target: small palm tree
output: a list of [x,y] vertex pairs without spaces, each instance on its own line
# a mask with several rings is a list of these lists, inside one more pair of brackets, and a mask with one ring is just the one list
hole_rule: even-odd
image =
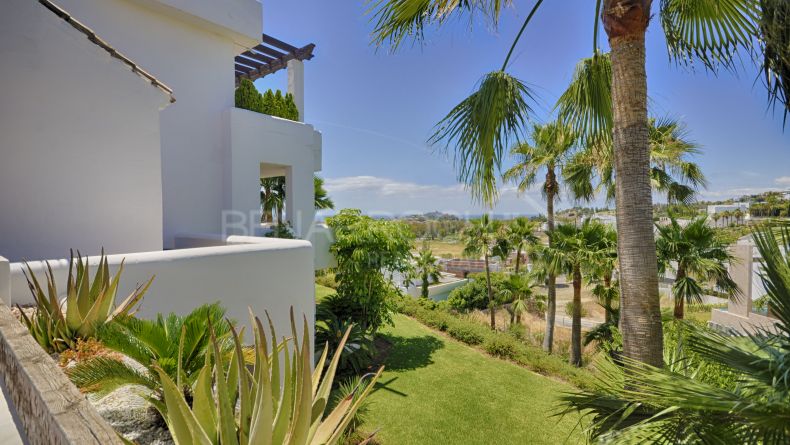
[[[684,227],[679,224],[673,215],[670,215],[670,224],[663,226],[657,226],[658,236],[656,242],[660,273],[674,267],[676,277],[672,287],[674,302],[674,317],[681,320],[684,316],[684,303],[692,304],[701,303],[704,294],[723,294],[729,297],[735,296],[739,291],[737,285],[730,277],[727,266],[733,259],[725,244],[717,236],[716,230],[708,226],[706,216],[696,218]],[[709,283],[715,283],[717,290],[704,288]]]
[[580,227],[572,224],[561,224],[553,231],[549,233],[550,246],[546,247],[545,254],[548,268],[556,273],[566,273],[571,277],[573,284],[573,310],[571,336],[571,345],[570,364],[581,367],[581,289],[583,281],[583,272],[600,266],[609,252],[610,247],[606,241],[606,230],[604,224],[589,219],[584,221]]
[[[764,261],[760,277],[767,294],[768,304],[777,321],[774,330],[760,329],[746,337],[727,335],[688,324],[684,343],[678,345],[677,350],[665,354],[665,368],[654,367],[626,359],[622,367],[606,361],[600,367],[601,374],[596,390],[563,395],[564,413],[582,413],[590,419],[584,423],[591,438],[601,443],[639,443],[748,444],[761,445],[786,444],[790,442],[790,381],[788,377],[788,353],[790,346],[790,228],[786,226],[775,231],[767,226],[754,233],[755,244]],[[735,374],[738,384],[728,388],[698,379],[697,367],[691,367],[684,351],[695,353],[705,362],[698,366],[715,365]]]
[[[533,125],[530,136],[531,142],[519,144],[510,151],[517,163],[503,174],[503,180],[516,184],[520,192],[525,192],[538,182],[539,174],[545,173],[545,178],[541,183],[542,192],[546,201],[547,219],[547,231],[553,231],[555,226],[555,203],[560,197],[560,175],[571,159],[578,140],[576,134],[567,126],[558,121],[544,125]],[[550,270],[547,279],[548,297],[546,315],[546,327],[543,346],[544,350],[551,352],[553,345],[553,339],[556,309],[556,276]],[[574,180],[575,184],[570,187],[576,197],[590,197],[592,190],[586,183]]]
[[464,229],[463,236],[465,247],[463,253],[467,256],[478,258],[483,257],[485,262],[486,284],[489,303],[490,321],[490,325],[492,330],[496,329],[495,310],[495,303],[491,281],[490,267],[489,260],[493,253],[497,239],[497,233],[500,227],[500,222],[492,219],[488,214],[484,214],[480,219],[472,220],[468,226]]
[[518,217],[511,220],[506,227],[506,236],[511,246],[515,249],[516,255],[514,270],[515,274],[519,274],[520,270],[520,265],[522,253],[539,244],[540,239],[535,234],[538,224],[525,217]]
[[67,371],[70,378],[81,390],[103,396],[122,386],[135,384],[146,387],[153,392],[154,402],[163,400],[161,380],[154,368],[159,367],[188,393],[204,362],[207,349],[210,345],[210,325],[224,352],[229,352],[233,348],[229,324],[224,318],[226,310],[216,303],[200,306],[185,317],[169,314],[166,318],[160,314],[155,320],[149,320],[127,317],[101,328],[98,336],[104,346],[131,359],[144,367],[144,371],[128,362],[100,356],[78,363]]
[[536,290],[542,283],[542,278],[536,274],[511,274],[508,279],[502,283],[502,287],[499,291],[501,301],[510,302],[509,312],[511,316],[510,323],[521,324],[521,317],[529,311],[531,305],[535,305],[539,301],[545,300],[545,296],[537,294]]
[[285,204],[286,197],[285,186],[285,177],[260,178],[261,188],[260,197],[262,209],[262,222],[274,222],[274,214],[276,214],[278,225],[282,225],[283,221],[283,211]]
[[324,187],[324,179],[314,174],[314,194],[315,208],[316,210],[327,209],[334,209],[334,203],[330,197],[329,197],[328,193]]
[[414,272],[421,282],[421,298],[428,298],[429,294],[429,284],[438,282],[441,276],[437,258],[433,254],[427,245],[423,245],[416,259]]

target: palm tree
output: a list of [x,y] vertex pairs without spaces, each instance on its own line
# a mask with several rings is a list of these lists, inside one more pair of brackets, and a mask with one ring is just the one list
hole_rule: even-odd
[[541,277],[536,274],[529,273],[527,274],[513,274],[509,276],[508,280],[504,281],[500,290],[501,301],[511,302],[508,310],[511,316],[510,323],[520,324],[522,315],[528,312],[530,305],[545,297],[536,293],[536,289],[542,282]]
[[511,220],[506,227],[507,231],[507,237],[511,245],[515,248],[516,254],[515,265],[514,270],[515,274],[519,274],[520,270],[520,265],[522,253],[532,246],[536,246],[539,242],[539,238],[534,233],[538,224],[525,217],[518,217]]
[[186,316],[171,314],[164,318],[160,313],[155,320],[146,320],[128,317],[100,328],[99,337],[104,347],[129,357],[144,367],[143,371],[128,362],[105,356],[98,356],[80,362],[66,371],[70,378],[81,390],[103,396],[124,385],[139,385],[149,388],[158,400],[162,400],[161,378],[154,368],[159,367],[185,390],[189,391],[204,363],[206,354],[210,344],[210,325],[224,352],[230,352],[233,346],[230,335],[230,326],[225,318],[225,309],[215,303],[200,306]]
[[[790,408],[787,352],[790,346],[790,228],[784,227],[776,232],[771,228],[762,228],[754,233],[755,244],[764,261],[761,280],[767,292],[768,303],[777,321],[775,330],[760,329],[747,336],[731,336],[683,322],[688,332],[675,351],[667,351],[667,367],[663,369],[628,360],[621,367],[610,362],[600,366],[601,375],[596,390],[561,396],[567,413],[582,414],[589,417],[584,423],[591,438],[602,443],[698,443],[770,445],[790,442]],[[737,384],[727,387],[701,380],[698,371],[705,366],[716,366],[724,373],[734,373]],[[687,352],[697,354],[701,361],[691,366]],[[621,384],[627,374],[629,385]]]
[[[693,201],[699,188],[706,187],[707,181],[699,166],[687,158],[700,153],[698,146],[687,138],[683,123],[670,118],[650,119],[649,135],[650,145],[650,171],[651,185],[654,191],[665,195],[668,204],[687,204]],[[599,183],[597,190],[602,191],[607,201],[615,201],[615,170],[612,141],[607,138],[601,138],[587,145],[584,150],[579,151],[565,169],[565,176],[569,182],[585,184],[594,182],[594,176],[598,175]],[[566,115],[570,112],[561,107],[561,115]]]
[[327,209],[334,209],[334,203],[330,197],[324,187],[324,179],[318,176],[319,175],[314,175],[314,194],[315,208],[316,210]]
[[573,310],[571,336],[571,345],[570,364],[581,367],[581,290],[584,271],[598,268],[611,249],[606,239],[606,230],[603,224],[588,219],[584,221],[580,227],[572,224],[561,224],[553,231],[549,233],[550,243],[545,252],[549,269],[557,273],[566,273],[572,278],[573,288]]
[[[555,229],[555,214],[554,210],[555,202],[560,197],[560,180],[558,175],[572,158],[572,151],[576,145],[577,137],[569,127],[558,122],[542,125],[534,125],[530,136],[531,142],[519,144],[511,150],[511,154],[517,159],[516,164],[505,172],[502,178],[506,181],[517,184],[518,190],[523,193],[529,190],[538,180],[538,175],[545,171],[545,178],[542,183],[542,193],[546,200],[547,212],[547,233]],[[552,352],[556,309],[556,275],[550,271],[547,277],[547,290],[548,295],[546,315],[546,324],[543,347],[548,352]],[[572,187],[576,196],[589,196],[579,185]]]
[[739,208],[734,211],[734,215],[736,219],[736,223],[737,225],[741,225],[743,222],[744,212]]
[[472,220],[468,226],[464,229],[463,235],[465,247],[463,253],[467,256],[472,256],[478,258],[482,255],[485,263],[486,283],[489,303],[490,321],[490,325],[492,330],[496,329],[495,312],[495,303],[491,281],[489,260],[492,255],[497,239],[497,233],[501,224],[499,221],[492,220],[488,214],[484,214],[480,219]]
[[428,298],[429,294],[428,289],[430,284],[438,282],[441,276],[437,258],[433,256],[432,251],[424,244],[416,259],[415,268],[415,273],[421,281],[421,298]]
[[286,179],[282,177],[277,177],[261,178],[261,189],[260,196],[262,208],[262,222],[274,222],[273,214],[277,214],[277,221],[278,225],[282,225],[283,221],[283,211],[285,204],[286,196],[285,187]]
[[[674,302],[674,315],[676,319],[684,319],[684,304],[702,303],[702,297],[707,293],[723,293],[728,296],[733,296],[739,292],[737,285],[730,277],[727,266],[734,259],[729,252],[726,244],[717,238],[717,231],[707,225],[707,216],[696,218],[684,227],[679,224],[674,216],[670,214],[670,224],[663,226],[657,226],[658,236],[656,241],[660,273],[669,268],[674,268],[676,277],[672,287]],[[715,283],[718,291],[703,288],[709,283]]]
[[[589,139],[612,138],[615,157],[617,218],[624,326],[624,353],[629,357],[659,366],[663,361],[657,266],[653,233],[645,37],[652,12],[653,0],[597,0],[591,45],[593,57],[579,67],[587,88],[573,98],[577,127]],[[787,1],[781,0],[721,0],[715,3],[708,0],[665,0],[657,3],[671,58],[686,65],[698,61],[708,68],[734,67],[738,53],[751,52],[760,60],[771,103],[779,102],[787,115],[790,111],[787,92],[790,88],[790,60],[787,56]],[[490,205],[497,199],[496,176],[508,147],[524,133],[532,113],[533,92],[525,83],[506,72],[518,41],[544,1],[536,0],[514,40],[500,68],[485,75],[474,92],[455,107],[439,122],[431,143],[443,142],[448,150],[453,146],[459,179],[468,186],[474,198]],[[460,15],[483,14],[496,28],[502,11],[509,1],[377,0],[370,9],[374,21],[373,44],[381,46],[388,43],[395,49],[408,38],[422,40],[426,26],[443,24]],[[600,21],[608,37],[611,54],[611,70],[605,70],[598,40]]]

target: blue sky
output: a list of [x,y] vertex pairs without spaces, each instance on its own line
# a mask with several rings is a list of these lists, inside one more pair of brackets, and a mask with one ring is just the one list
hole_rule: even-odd
[[[371,25],[363,2],[347,1],[263,0],[265,32],[295,45],[316,43],[315,57],[305,65],[306,120],[323,133],[323,172],[329,191],[339,208],[356,207],[368,212],[399,213],[438,210],[462,214],[482,211],[457,182],[451,159],[433,151],[425,142],[434,124],[471,91],[484,73],[498,69],[532,2],[518,1],[504,13],[498,30],[491,30],[484,20],[457,20],[436,31],[429,31],[423,47],[405,45],[395,54],[369,46]],[[703,199],[718,199],[771,189],[790,189],[790,126],[783,133],[781,117],[767,110],[765,92],[748,60],[739,74],[722,73],[717,77],[704,71],[675,66],[668,59],[660,23],[655,19],[649,29],[647,66],[652,115],[670,115],[685,121],[690,137],[702,146],[703,154],[697,158],[710,182]],[[556,99],[567,86],[577,61],[592,54],[593,2],[586,0],[545,2],[517,46],[509,72],[530,84],[539,95],[535,120],[546,120]],[[538,190],[519,197],[511,187],[504,187],[496,213],[536,213],[544,209]],[[286,89],[285,73],[281,72],[255,82],[259,89],[272,87]]]

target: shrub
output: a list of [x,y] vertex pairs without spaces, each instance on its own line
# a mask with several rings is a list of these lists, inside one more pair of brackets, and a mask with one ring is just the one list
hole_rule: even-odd
[[514,338],[519,341],[524,341],[527,337],[527,328],[523,324],[519,323],[509,323],[507,330],[508,334]]
[[23,263],[28,270],[24,272],[36,306],[36,312],[29,317],[20,309],[23,324],[27,327],[34,339],[48,352],[61,352],[76,347],[78,339],[86,339],[96,338],[98,329],[120,317],[124,317],[134,310],[152,283],[153,277],[146,283],[137,287],[117,308],[115,302],[120,278],[123,271],[123,260],[115,276],[111,276],[107,259],[102,252],[94,278],[91,280],[88,259],[84,259],[78,254],[76,261],[71,251],[65,295],[66,299],[65,314],[61,308],[60,298],[51,267],[46,262],[46,290],[42,286],[28,263]]
[[[573,301],[569,301],[565,306],[565,312],[567,316],[572,317],[573,317],[574,303]],[[582,304],[581,307],[581,316],[582,318],[586,318],[588,316],[588,312],[586,307]]]
[[519,349],[519,344],[512,337],[505,335],[491,335],[483,344],[483,349],[488,353],[494,356],[503,358],[512,359],[516,358]]
[[291,228],[288,224],[282,223],[278,223],[277,225],[273,226],[271,231],[265,234],[265,237],[284,239],[296,239]]
[[97,333],[106,348],[129,357],[144,367],[144,372],[126,362],[103,356],[78,363],[66,371],[70,378],[82,391],[105,395],[122,386],[133,384],[144,386],[153,391],[155,398],[162,400],[162,385],[156,368],[180,382],[187,394],[204,362],[204,358],[210,345],[210,336],[214,335],[223,352],[232,351],[230,336],[230,325],[225,318],[225,310],[216,303],[200,306],[184,317],[172,313],[164,318],[160,313],[155,320],[144,320],[131,317],[126,317],[104,327]]
[[447,332],[450,336],[464,343],[472,345],[477,345],[482,344],[490,330],[489,328],[458,320],[455,320],[447,326]]
[[248,79],[242,79],[235,91],[235,107],[260,113],[264,113],[264,109],[263,98],[254,85],[253,82]]
[[[472,274],[468,283],[451,291],[447,300],[450,307],[460,311],[468,311],[476,309],[482,310],[487,309],[489,304],[485,274]],[[501,297],[501,291],[509,278],[505,273],[491,273],[491,279],[492,289],[495,300]],[[503,303],[499,300],[498,303]]]
[[[698,353],[687,347],[689,340],[689,335],[699,332],[707,334],[713,334],[717,332],[704,323],[693,320],[671,320],[663,323],[664,341],[665,361],[670,362],[674,360],[668,360],[672,354],[682,354],[684,358],[684,367],[695,372],[695,379],[703,382],[712,384],[724,389],[731,390],[736,387],[738,376],[725,365],[708,360]],[[693,331],[688,328],[693,327]]]
[[339,303],[343,300],[335,295],[329,295],[317,305],[315,330],[316,346],[316,355],[320,355],[324,347],[328,347],[328,354],[333,355],[339,346],[344,333],[348,333],[343,352],[340,356],[340,362],[337,369],[339,375],[345,375],[360,374],[366,370],[372,362],[375,353],[375,349],[372,336],[364,331],[359,325],[355,324],[348,318],[340,316],[333,312],[333,308],[345,312],[344,307]]
[[334,289],[337,289],[338,284],[336,280],[336,276],[334,272],[329,272],[326,271],[322,272],[316,272],[316,277],[315,282],[320,285]]
[[[229,357],[221,352],[221,347],[215,336],[211,336],[213,359],[206,358],[195,385],[193,402],[189,403],[181,390],[167,373],[155,367],[164,386],[165,403],[157,405],[166,422],[176,444],[196,443],[225,445],[255,443],[288,443],[294,445],[323,444],[338,444],[360,406],[373,388],[383,369],[358,387],[353,398],[347,398],[329,413],[325,414],[334,378],[337,355],[331,360],[326,373],[312,373],[312,366],[310,336],[305,318],[301,338],[297,332],[292,312],[292,336],[275,347],[269,343],[261,322],[256,317],[253,328],[254,347],[256,358],[252,373],[238,365],[243,359],[242,341],[234,330],[232,342],[234,353]],[[269,354],[269,346],[282,349],[282,354],[292,359],[281,361],[279,353]],[[315,369],[323,369],[327,356],[321,356]],[[342,340],[338,351],[343,351]],[[278,338],[273,331],[272,338]]]

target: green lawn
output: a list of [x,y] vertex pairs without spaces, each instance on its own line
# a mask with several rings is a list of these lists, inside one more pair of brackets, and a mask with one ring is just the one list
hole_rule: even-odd
[[395,326],[384,329],[382,333],[393,345],[386,360],[386,369],[370,399],[370,409],[364,429],[369,432],[381,428],[378,436],[385,445],[432,444],[540,444],[582,443],[582,438],[578,429],[569,437],[570,432],[576,425],[577,418],[565,418],[549,417],[557,410],[556,395],[572,387],[538,375],[508,362],[490,357],[455,341],[437,334],[415,321],[402,315],[395,315]]
[[316,302],[320,302],[323,298],[331,294],[335,293],[334,289],[315,283],[315,294]]

